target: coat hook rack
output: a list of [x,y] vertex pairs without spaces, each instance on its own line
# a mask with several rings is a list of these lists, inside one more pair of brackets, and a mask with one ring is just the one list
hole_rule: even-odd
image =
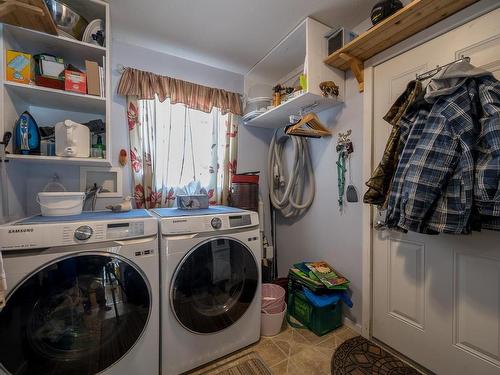
[[425,80],[431,78],[442,70],[456,63],[461,61],[465,61],[470,62],[470,58],[471,57],[462,55],[460,58],[442,66],[438,65],[433,69],[427,71],[421,74],[416,74],[416,80],[421,80],[419,81]]
[[350,137],[352,133],[352,132],[351,128],[344,133],[339,133],[338,135],[337,146],[341,146],[351,143]]

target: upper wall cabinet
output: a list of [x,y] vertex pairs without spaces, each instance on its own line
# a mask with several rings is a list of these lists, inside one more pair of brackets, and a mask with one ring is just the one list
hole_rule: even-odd
[[[289,116],[303,114],[313,111],[318,112],[337,105],[343,101],[345,86],[345,72],[322,63],[327,56],[327,48],[325,36],[331,28],[311,18],[307,18],[280,42],[260,61],[245,75],[245,97],[246,107],[244,120],[246,125],[269,128],[277,128],[289,125]],[[273,107],[270,102],[273,95],[273,87],[279,84],[283,86],[295,87],[299,86],[302,88],[289,95],[283,95],[281,104]],[[333,81],[338,87],[339,95],[324,97],[319,84],[326,81]],[[261,107],[266,105],[266,100],[261,100],[257,106],[253,105],[255,98],[268,98],[267,105],[270,107],[265,109]]]
[[[57,24],[57,35],[8,24],[0,24],[0,137],[10,131],[13,136],[7,148],[5,158],[13,163],[28,162],[107,166],[111,165],[110,144],[111,137],[110,116],[110,24],[109,5],[101,0],[64,0],[69,9],[82,19],[74,25],[64,28],[61,24]],[[63,156],[54,154],[62,148],[53,143],[54,125],[69,120],[81,124],[88,124],[89,133],[82,136],[82,132],[68,130],[68,137],[64,142],[68,152]],[[25,131],[16,132],[16,122],[26,110],[36,121],[37,127],[31,127],[31,131],[24,135]],[[26,150],[15,146],[23,141],[22,137],[37,138],[36,129],[40,133],[41,149]],[[89,157],[75,157],[83,155],[74,153],[75,147],[89,150]],[[76,70],[83,74],[71,74],[74,80],[65,80],[65,74]]]

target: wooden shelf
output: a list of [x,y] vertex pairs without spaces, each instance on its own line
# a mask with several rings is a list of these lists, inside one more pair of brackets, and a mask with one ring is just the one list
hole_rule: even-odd
[[111,166],[110,161],[106,159],[94,158],[75,158],[67,157],[51,156],[33,155],[11,154],[4,155],[7,160],[11,160],[14,162],[34,162],[41,163],[60,164],[71,165],[94,166]]
[[8,25],[4,25],[4,37],[8,38],[13,45],[17,45],[20,50],[32,54],[45,53],[64,58],[65,62],[80,66],[84,63],[84,59],[95,61],[101,65],[106,54],[106,48],[100,46],[87,43],[77,40],[55,35],[48,34],[34,30]]
[[70,111],[97,114],[105,115],[106,111],[106,99],[103,97],[94,96],[66,91],[37,86],[5,81],[4,84],[5,88],[16,95],[23,100],[35,106],[59,109]]
[[408,5],[362,34],[339,50],[328,56],[324,62],[329,65],[344,70],[353,69],[357,79],[360,84],[360,91],[363,91],[363,68],[362,63],[368,59],[442,20],[474,3],[479,0],[414,0]]
[[7,0],[2,1],[0,15],[0,23],[13,24],[42,31],[51,34],[57,34],[57,28],[48,8],[43,0],[26,0],[22,1]]
[[245,125],[266,128],[279,128],[289,125],[289,116],[299,114],[302,110],[306,110],[317,112],[333,107],[342,103],[341,101],[333,98],[328,98],[308,92],[291,99],[272,109],[245,123]]

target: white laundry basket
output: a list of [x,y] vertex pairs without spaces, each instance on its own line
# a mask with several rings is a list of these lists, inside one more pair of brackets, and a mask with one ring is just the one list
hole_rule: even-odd
[[39,192],[37,201],[40,205],[42,216],[68,216],[81,214],[85,198],[85,192]]

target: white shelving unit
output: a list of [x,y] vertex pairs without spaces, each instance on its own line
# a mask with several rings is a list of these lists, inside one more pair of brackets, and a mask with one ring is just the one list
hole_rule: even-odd
[[58,164],[75,165],[98,166],[102,166],[108,164],[107,159],[95,158],[74,158],[54,156],[30,155],[13,154],[9,154],[5,156],[7,160],[11,160],[17,162],[25,162],[45,164]]
[[[105,21],[106,47],[86,43],[81,41],[5,24],[0,24],[0,136],[7,131],[14,132],[15,122],[24,111],[28,111],[33,115],[39,126],[53,126],[58,122],[70,119],[81,123],[97,119],[103,120],[106,124],[106,133],[103,140],[106,145],[106,159],[88,158],[77,158],[50,156],[13,154],[13,138],[7,149],[8,153],[5,158],[14,163],[41,163],[98,166],[104,167],[111,166],[111,142],[110,111],[111,105],[110,96],[110,43],[111,39],[109,5],[101,0],[64,0],[67,4],[89,21],[99,18]],[[71,64],[81,70],[85,71],[85,60],[95,61],[101,66],[105,66],[105,97],[101,97],[32,85],[6,81],[5,63],[6,53],[9,49],[32,54],[46,53],[63,58],[66,64]]]
[[105,116],[106,112],[106,98],[66,91],[48,88],[40,86],[24,84],[6,81],[4,84],[4,89],[13,96],[17,96],[21,100],[27,103],[30,102],[40,107],[59,109],[63,108],[68,111],[80,112]]
[[[246,126],[252,126],[268,128],[276,128],[283,127],[289,124],[289,115],[303,114],[312,111],[319,112],[343,103],[345,84],[345,72],[327,65],[323,61],[327,55],[326,41],[324,37],[331,29],[331,28],[311,18],[306,18],[245,75],[245,98],[272,97],[272,87],[277,84],[292,85],[298,80],[298,76],[305,71],[307,80],[307,90],[295,97],[246,122]],[[322,95],[319,84],[324,81],[334,81],[339,87],[339,96],[335,98],[327,98]]]

